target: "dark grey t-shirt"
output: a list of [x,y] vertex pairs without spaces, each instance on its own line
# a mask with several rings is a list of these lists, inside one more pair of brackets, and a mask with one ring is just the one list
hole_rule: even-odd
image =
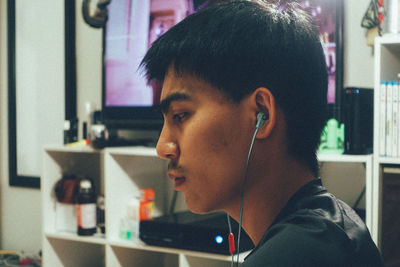
[[356,213],[345,203],[337,199],[322,186],[320,179],[315,179],[301,188],[289,201],[266,232],[258,245],[246,258],[241,267],[260,266],[364,266],[383,266],[381,255],[371,238],[366,226]]

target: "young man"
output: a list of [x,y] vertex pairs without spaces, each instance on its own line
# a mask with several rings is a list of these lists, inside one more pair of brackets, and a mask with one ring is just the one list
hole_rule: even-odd
[[[206,8],[188,17],[159,38],[151,47],[142,62],[149,80],[162,81],[161,108],[165,121],[157,146],[159,157],[169,160],[168,176],[174,181],[175,190],[183,192],[188,209],[196,213],[206,213],[223,210],[236,220],[240,220],[241,200],[244,193],[243,227],[256,246],[242,266],[382,266],[381,257],[364,224],[351,208],[327,192],[322,186],[318,174],[316,151],[325,121],[327,81],[327,74],[323,51],[316,31],[307,15],[293,4],[279,6],[258,1],[235,1]],[[260,112],[265,114],[265,123],[258,129],[247,169],[247,157]]]

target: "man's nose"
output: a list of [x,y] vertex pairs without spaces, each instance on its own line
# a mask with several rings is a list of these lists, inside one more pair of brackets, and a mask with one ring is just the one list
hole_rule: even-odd
[[160,137],[157,143],[156,149],[157,153],[160,158],[165,159],[173,160],[177,158],[179,154],[179,149],[176,141],[169,136],[170,135],[166,133],[164,129],[163,129],[161,133]]

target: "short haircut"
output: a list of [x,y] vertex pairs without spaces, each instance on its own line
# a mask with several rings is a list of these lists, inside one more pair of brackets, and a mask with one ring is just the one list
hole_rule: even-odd
[[307,166],[317,176],[319,172],[316,151],[320,141],[321,133],[326,121],[327,105],[327,72],[324,54],[317,30],[308,14],[292,2],[281,5],[258,0],[246,1],[241,0],[213,5],[189,16],[173,27],[153,43],[141,63],[149,80],[156,80],[162,82],[170,66],[174,68],[177,74],[186,73],[202,79],[220,90],[229,98],[238,103],[259,87],[267,87],[276,99],[276,103],[283,111],[287,127],[286,134],[289,154]]

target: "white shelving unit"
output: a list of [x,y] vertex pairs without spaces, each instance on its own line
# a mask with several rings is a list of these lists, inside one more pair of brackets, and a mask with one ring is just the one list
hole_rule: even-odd
[[374,47],[375,53],[374,96],[374,149],[373,172],[373,190],[372,194],[373,200],[373,211],[375,212],[373,218],[373,224],[376,228],[373,238],[377,241],[379,247],[382,240],[380,240],[381,226],[381,200],[382,196],[381,193],[383,164],[400,165],[400,158],[382,157],[379,154],[379,148],[381,136],[379,131],[380,119],[379,113],[380,107],[379,95],[380,89],[380,81],[397,80],[398,78],[398,73],[400,73],[400,34],[392,34],[376,38]]
[[[189,267],[211,266],[230,266],[230,256],[176,249],[151,246],[145,244],[139,240],[123,240],[119,236],[121,218],[126,215],[127,205],[131,197],[136,195],[140,189],[151,187],[155,189],[156,195],[155,209],[157,214],[166,214],[173,192],[172,185],[166,176],[167,162],[158,158],[154,148],[133,147],[127,148],[108,148],[100,151],[89,148],[47,147],[43,155],[43,171],[41,180],[43,219],[43,263],[44,267],[61,266],[73,267],[86,266],[169,266]],[[78,236],[74,230],[65,230],[59,225],[60,211],[53,194],[55,184],[64,174],[73,174],[91,177],[94,181],[97,191],[105,195],[106,212],[105,216],[106,234],[102,236],[92,236],[88,237]],[[373,155],[356,156],[348,155],[319,155],[318,160],[322,163],[358,163],[365,164],[366,178],[366,222],[373,236],[377,236],[375,205],[373,195],[375,189],[372,177]],[[182,200],[177,203],[177,210],[186,209]],[[73,213],[74,207],[66,207],[69,214]],[[242,253],[240,258],[242,262],[248,253]],[[72,219],[72,229],[75,229],[75,221]],[[400,160],[391,159],[391,162]]]
[[[112,267],[121,266],[172,266],[186,267],[215,266],[230,266],[231,256],[151,246],[146,245],[139,240],[124,240],[119,237],[120,223],[121,218],[126,215],[129,199],[137,194],[140,189],[151,187],[155,189],[156,195],[155,209],[157,214],[165,214],[173,194],[172,186],[166,176],[167,162],[156,157],[155,149],[139,147],[133,148],[108,148],[98,152],[88,147],[81,148],[47,147],[43,155],[43,171],[41,179],[42,197],[43,235],[42,243],[44,267],[63,266],[69,267],[90,266],[108,266]],[[105,236],[93,236],[87,237],[79,236],[72,230],[65,230],[59,223],[62,214],[53,194],[55,184],[64,174],[72,174],[86,176],[92,178],[98,191],[104,194],[106,207],[105,218],[106,232]],[[63,206],[69,214],[73,214],[74,206]],[[177,210],[184,209],[183,203],[178,203]],[[242,253],[240,258],[242,262],[247,253]]]

